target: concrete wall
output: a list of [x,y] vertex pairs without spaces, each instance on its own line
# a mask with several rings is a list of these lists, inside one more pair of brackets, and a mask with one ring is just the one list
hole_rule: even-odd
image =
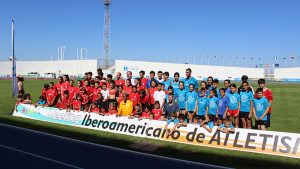
[[[133,76],[137,76],[140,70],[146,70],[146,76],[148,76],[150,71],[153,70],[156,72],[160,70],[163,71],[169,71],[171,76],[176,72],[180,73],[181,77],[185,76],[185,68],[191,68],[193,76],[200,80],[209,76],[212,76],[221,80],[228,79],[240,79],[241,76],[245,74],[252,79],[264,78],[264,70],[261,68],[250,68],[236,67],[214,66],[204,65],[182,64],[167,63],[153,62],[133,61],[123,60],[115,60],[114,72],[121,72],[123,76],[126,76],[126,72],[130,70],[133,72]],[[94,76],[96,74],[97,66],[97,60],[95,59],[93,60],[82,60],[46,61],[17,61],[17,75],[26,75],[30,72],[37,72],[41,74],[39,75],[44,75],[44,73],[54,73],[59,74],[59,70],[63,74],[67,74],[77,76],[89,71],[93,72]],[[295,80],[300,80],[300,66],[295,68],[282,68],[274,69],[274,76],[275,80],[286,80],[291,81]],[[12,67],[12,62],[6,61],[0,63],[0,76],[11,75]],[[104,74],[112,73],[110,70]]]
[[274,69],[274,76],[276,80],[281,80],[296,81],[300,81],[300,67],[295,67],[293,68],[282,68]]
[[[39,75],[44,75],[44,73],[54,73],[59,74],[60,71],[62,75],[63,74],[67,74],[75,76],[91,71],[95,75],[97,71],[97,61],[96,59],[94,60],[75,60],[53,61],[17,61],[17,75],[26,75],[30,72],[37,72],[41,74]],[[0,74],[1,76],[6,75],[11,75],[12,71],[12,62],[6,61],[4,62],[0,62]]]
[[156,72],[160,70],[164,72],[164,71],[168,71],[172,77],[175,72],[179,72],[181,77],[184,77],[186,68],[192,68],[192,76],[200,80],[209,76],[213,76],[214,78],[218,78],[219,80],[232,79],[232,80],[236,79],[240,79],[242,75],[248,75],[249,78],[253,79],[264,78],[264,69],[260,68],[250,68],[236,67],[214,66],[204,65],[182,64],[167,63],[151,62],[136,61],[120,60],[115,60],[115,72],[121,72],[124,77],[127,71],[132,71],[134,76],[138,76],[139,71],[142,70],[146,71],[146,76],[148,76],[150,71],[153,70]]

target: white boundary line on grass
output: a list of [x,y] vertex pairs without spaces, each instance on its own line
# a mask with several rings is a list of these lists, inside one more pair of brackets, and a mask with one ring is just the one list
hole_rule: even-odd
[[20,130],[23,130],[39,134],[44,135],[46,135],[54,137],[71,141],[76,142],[82,143],[83,144],[87,144],[95,146],[102,148],[106,148],[110,149],[114,151],[122,151],[139,155],[143,155],[151,157],[160,158],[168,160],[172,160],[185,163],[188,164],[203,165],[203,167],[212,167],[225,169],[229,169],[230,168],[226,167],[215,165],[203,163],[196,162],[185,160],[168,157],[166,157],[158,155],[150,154],[124,149],[102,145],[90,142],[83,141],[57,135],[54,135],[52,134],[39,131],[37,131],[25,128],[15,126],[6,124],[0,123],[0,125],[8,127],[13,128]]
[[48,161],[50,161],[54,163],[56,163],[69,167],[78,169],[82,169],[84,168],[80,167],[70,164],[55,160],[50,158],[35,154],[25,151],[11,147],[3,145],[0,144],[0,147],[8,149],[14,151],[28,155],[38,158]]

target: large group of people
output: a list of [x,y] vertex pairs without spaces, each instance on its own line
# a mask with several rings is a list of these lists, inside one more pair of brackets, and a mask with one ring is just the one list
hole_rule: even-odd
[[[246,128],[256,128],[261,130],[265,130],[270,126],[271,106],[273,98],[271,90],[267,88],[265,79],[258,79],[258,88],[254,91],[253,87],[250,86],[246,75],[242,76],[242,84],[238,86],[229,80],[224,80],[224,87],[219,88],[219,80],[209,76],[206,81],[199,81],[192,76],[192,70],[188,67],[183,78],[177,71],[171,78],[169,72],[158,71],[156,77],[156,72],[152,71],[149,72],[149,78],[145,78],[145,71],[141,70],[138,78],[133,78],[131,71],[128,71],[124,79],[119,71],[114,77],[109,73],[105,78],[101,69],[98,69],[97,76],[93,76],[92,72],[86,72],[83,80],[70,80],[68,75],[59,76],[56,83],[52,82],[45,84],[42,89],[41,95],[35,105],[42,106],[55,107],[59,109],[65,109],[68,111],[83,111],[91,113],[96,113],[103,116],[115,115],[116,117],[125,116],[129,118],[148,119],[166,121],[166,128],[171,123],[175,124],[173,129],[186,126],[189,124],[199,125],[207,130],[211,132],[214,126],[218,126],[218,129],[224,132],[233,132],[235,128],[239,127]],[[30,93],[25,93],[23,87],[19,87],[19,94],[17,103],[32,104]],[[18,86],[23,86],[22,79],[18,81]],[[256,123],[251,123],[254,117]]]

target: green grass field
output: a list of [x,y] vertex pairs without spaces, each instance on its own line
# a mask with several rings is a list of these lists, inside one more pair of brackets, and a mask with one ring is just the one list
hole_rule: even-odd
[[[11,80],[0,80],[1,91],[0,102],[0,122],[14,125],[68,137],[91,142],[117,147],[135,150],[129,147],[128,146],[134,143],[144,141],[150,142],[154,144],[159,144],[160,148],[152,152],[146,152],[149,153],[172,157],[200,162],[237,168],[296,168],[300,168],[300,160],[298,159],[251,153],[217,149],[176,143],[164,142],[155,140],[117,134],[87,129],[76,128],[67,126],[20,118],[11,116],[11,107],[12,103],[11,94]],[[269,130],[289,132],[300,133],[300,126],[299,122],[300,114],[300,84],[292,83],[272,83],[267,86],[273,91],[274,100],[273,105],[273,112],[271,122],[271,127]],[[44,83],[51,81],[49,80],[25,80],[25,90],[31,94],[33,101],[36,101],[38,97],[41,93],[41,89]],[[256,83],[250,84],[256,89]]]

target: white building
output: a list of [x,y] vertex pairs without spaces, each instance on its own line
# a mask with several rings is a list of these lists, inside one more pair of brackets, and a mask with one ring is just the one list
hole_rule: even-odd
[[[71,76],[80,76],[86,72],[93,72],[93,74],[97,74],[97,60],[95,59],[93,60],[72,60],[44,61],[17,61],[16,63],[17,71],[17,75],[20,75],[24,76],[31,72],[37,72],[42,76],[46,73],[56,73],[57,75],[62,74],[68,74]],[[12,62],[8,61],[4,61],[6,62],[0,62],[0,75],[2,76],[11,75],[12,71]]]
[[285,81],[300,81],[300,67],[295,67],[291,68],[280,68],[274,69],[274,76],[276,80]]
[[184,64],[165,63],[157,62],[151,62],[137,61],[119,60],[115,60],[115,72],[121,72],[124,77],[127,71],[132,71],[133,76],[139,76],[139,71],[143,69],[146,73],[146,76],[148,76],[151,70],[155,71],[156,73],[160,70],[164,72],[168,71],[172,77],[175,72],[179,72],[181,77],[185,77],[185,71],[188,67],[192,69],[192,76],[199,80],[207,78],[209,75],[220,80],[230,79],[235,80],[240,80],[242,75],[247,75],[251,79],[256,79],[264,77],[264,68],[249,68],[239,67],[217,66],[204,65]]
[[[121,72],[123,77],[126,77],[126,72],[131,70],[134,76],[139,76],[139,71],[143,69],[146,73],[146,76],[149,76],[149,72],[152,70],[156,72],[156,73],[160,70],[164,72],[169,71],[171,78],[175,72],[179,72],[181,77],[184,77],[186,68],[192,68],[192,76],[200,80],[205,79],[209,76],[222,80],[226,79],[239,80],[242,75],[247,75],[251,79],[265,78],[265,74],[264,68],[235,67],[223,66],[198,65],[190,64],[177,64],[173,63],[151,62],[139,61],[119,60],[115,60],[115,64],[107,70],[103,70],[104,74],[115,74],[115,72]],[[97,65],[103,65],[95,59],[90,59],[88,60],[79,60],[45,61],[17,61],[17,75],[21,75],[25,76],[32,72],[38,72],[42,77],[45,73],[68,74],[71,76],[82,76],[86,72],[93,72],[94,76],[97,72]],[[300,67],[295,68],[278,68],[274,69],[274,80],[291,81],[300,81]],[[12,71],[12,62],[8,61],[2,61],[0,64],[0,76],[10,76]]]

